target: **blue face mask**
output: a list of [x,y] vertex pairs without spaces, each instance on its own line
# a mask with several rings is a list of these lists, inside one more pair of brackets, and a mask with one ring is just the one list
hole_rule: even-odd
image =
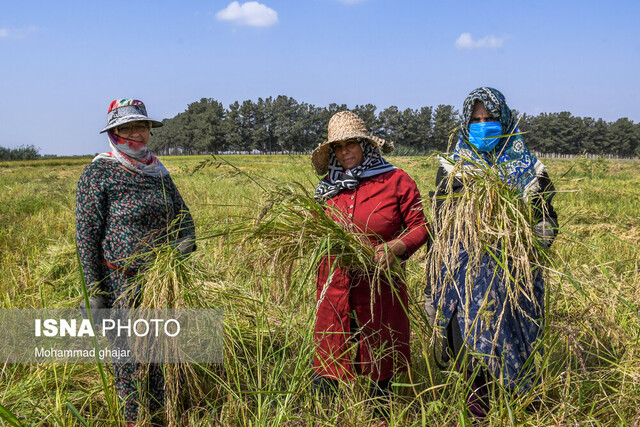
[[486,122],[474,123],[469,125],[469,131],[470,135],[469,139],[469,143],[473,145],[478,151],[485,152],[491,151],[498,143],[500,139],[499,136],[502,135],[501,123],[496,121],[494,122]]

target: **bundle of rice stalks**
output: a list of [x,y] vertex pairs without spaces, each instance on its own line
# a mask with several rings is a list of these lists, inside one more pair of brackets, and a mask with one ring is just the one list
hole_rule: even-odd
[[[530,200],[514,186],[506,182],[506,165],[498,162],[484,162],[468,158],[456,159],[442,157],[452,166],[433,199],[431,215],[432,220],[433,242],[427,258],[427,267],[428,286],[441,297],[441,304],[444,304],[444,296],[453,286],[459,295],[465,294],[464,307],[465,322],[468,326],[475,319],[469,319],[469,306],[476,277],[487,269],[493,283],[503,289],[491,289],[484,298],[476,319],[485,319],[485,326],[493,321],[499,325],[506,310],[516,311],[532,321],[530,314],[519,305],[523,298],[539,308],[538,300],[534,295],[534,280],[548,259],[547,251],[534,232],[534,227],[539,220],[538,215]],[[464,252],[469,258],[463,281],[457,280]],[[504,296],[502,312],[496,312],[495,292]],[[463,188],[457,194],[453,187],[459,188],[461,183]],[[459,288],[460,282],[464,282],[464,289]],[[494,345],[498,338],[496,333]]]
[[[199,284],[204,281],[205,273],[197,270],[192,261],[180,252],[177,242],[182,218],[177,218],[172,224],[170,233],[156,233],[147,237],[141,244],[140,254],[128,261],[130,265],[139,264],[141,259],[145,261],[138,275],[132,279],[129,286],[120,298],[124,306],[133,307],[137,310],[207,308],[207,297],[203,289]],[[200,402],[204,396],[201,376],[195,365],[187,363],[165,363],[163,367],[165,388],[165,417],[169,426],[181,425],[180,417],[192,402]],[[144,342],[132,349],[135,354],[149,354],[154,351],[158,351],[170,360],[182,360],[181,354],[174,341],[166,340],[159,344],[155,342]],[[143,377],[148,375],[149,365],[142,365]],[[163,345],[162,349],[153,348],[158,345]]]
[[[300,183],[294,183],[266,193],[266,200],[257,216],[252,222],[239,225],[232,229],[229,233],[241,235],[258,254],[266,254],[272,266],[277,266],[277,271],[286,273],[281,278],[288,287],[292,275],[302,260],[311,261],[305,274],[315,271],[319,263],[327,258],[333,261],[332,266],[333,272],[339,266],[366,275],[372,283],[380,283],[381,278],[390,281],[395,277],[404,277],[404,272],[399,262],[393,263],[390,269],[375,260],[375,251],[370,239],[371,235],[360,232],[343,212],[326,204],[317,202]],[[372,301],[375,300],[374,290],[380,291],[372,286]]]

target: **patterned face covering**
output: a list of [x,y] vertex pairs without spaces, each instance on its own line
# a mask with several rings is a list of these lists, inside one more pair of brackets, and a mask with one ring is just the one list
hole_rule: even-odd
[[117,136],[114,132],[109,131],[108,136],[112,152],[102,153],[95,157],[93,161],[101,159],[118,162],[127,169],[142,175],[154,176],[159,177],[169,175],[168,171],[156,156],[152,155],[146,144],[138,141],[131,140]]
[[[537,176],[546,168],[527,148],[517,126],[517,122],[506,102],[504,95],[496,89],[485,87],[481,87],[471,92],[464,102],[463,109],[463,119],[458,141],[454,150],[453,157],[455,161],[468,159],[483,165],[492,166],[497,165],[504,181],[509,183],[525,194],[538,189]],[[476,102],[481,102],[492,116],[499,119],[502,136],[492,149],[485,151],[475,148],[470,141],[469,127],[473,108]],[[447,170],[451,169],[451,165],[440,163]]]
[[363,160],[361,164],[351,169],[345,170],[333,152],[331,154],[328,175],[319,182],[314,197],[317,201],[325,201],[337,195],[345,189],[351,189],[357,187],[362,179],[374,176],[396,169],[396,167],[387,162],[373,146],[366,140],[359,140],[360,146],[363,152]]
[[152,157],[150,152],[146,144],[142,142],[128,139],[119,136],[112,132],[108,132],[108,136],[111,146],[130,157],[148,165]]

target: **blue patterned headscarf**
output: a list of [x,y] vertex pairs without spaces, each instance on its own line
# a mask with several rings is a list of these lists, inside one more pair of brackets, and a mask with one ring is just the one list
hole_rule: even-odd
[[[488,166],[499,165],[499,169],[503,175],[503,180],[517,188],[522,193],[538,190],[537,175],[544,170],[544,166],[527,148],[517,126],[517,122],[502,93],[494,88],[482,87],[471,92],[464,101],[463,110],[463,120],[458,140],[452,157],[456,161],[463,159],[471,159]],[[469,142],[469,126],[475,102],[481,102],[492,116],[501,123],[503,137],[491,152],[479,152],[473,148]]]

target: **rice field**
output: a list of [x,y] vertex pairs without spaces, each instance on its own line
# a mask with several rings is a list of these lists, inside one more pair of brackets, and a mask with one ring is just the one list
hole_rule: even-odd
[[[199,397],[175,412],[174,422],[181,425],[261,426],[266,425],[370,425],[374,417],[366,400],[367,380],[341,386],[341,399],[328,405],[312,391],[313,323],[316,290],[311,257],[300,257],[293,263],[279,263],[273,248],[234,232],[241,225],[251,224],[274,199],[276,188],[296,183],[312,192],[317,182],[308,156],[187,156],[162,158],[196,221],[198,247],[179,279],[194,290],[195,306],[223,309],[225,328],[224,364],[195,368],[202,389]],[[606,160],[594,165],[582,160],[545,160],[558,193],[554,201],[562,229],[551,251],[551,261],[546,274],[547,318],[541,356],[534,361],[542,379],[534,392],[542,398],[542,404],[531,410],[532,395],[513,396],[496,386],[491,392],[492,406],[486,425],[637,425],[640,421],[640,160]],[[90,158],[56,158],[0,163],[0,307],[5,308],[77,308],[82,292],[75,250],[75,189],[78,177]],[[45,426],[120,425],[110,366],[90,364],[8,364],[0,367],[0,424]],[[465,408],[465,379],[455,372],[438,369],[433,360],[433,334],[422,311],[426,252],[422,248],[407,264],[412,330],[412,368],[409,374],[395,379],[391,425],[470,425]],[[437,161],[430,157],[389,157],[415,179],[425,200],[425,214],[430,215],[428,192],[434,190]],[[106,370],[106,385],[101,380],[101,369]]]

